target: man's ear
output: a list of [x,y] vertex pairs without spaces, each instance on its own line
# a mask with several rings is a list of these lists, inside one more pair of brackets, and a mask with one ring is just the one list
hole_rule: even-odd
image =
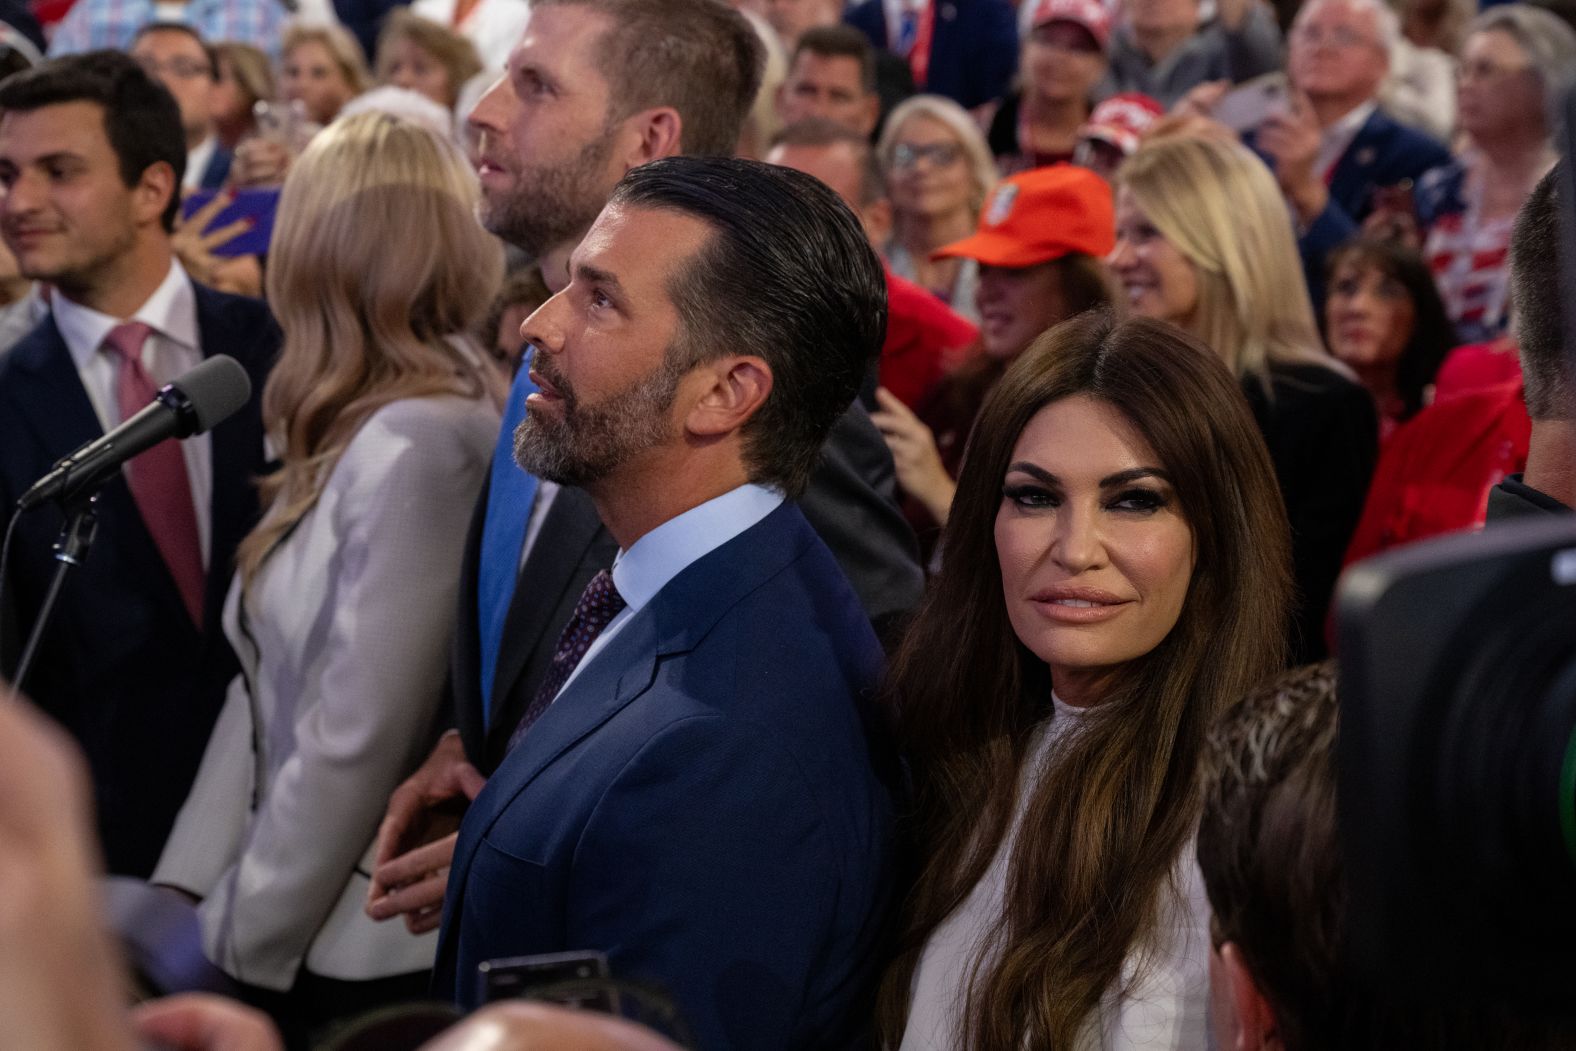
[[878,93],[872,92],[866,96],[861,119],[860,131],[867,137],[872,136],[880,119],[880,109],[881,101]]
[[1229,987],[1231,1003],[1236,1017],[1237,1041],[1232,1051],[1280,1051],[1282,1046],[1273,1009],[1246,964],[1239,947],[1233,942],[1225,942],[1219,949],[1220,964]]
[[634,133],[626,140],[628,144],[624,158],[625,170],[662,158],[677,155],[682,152],[682,123],[678,112],[673,107],[656,107],[633,115],[627,120]]
[[694,396],[684,424],[687,432],[698,437],[718,438],[738,431],[760,410],[772,391],[773,377],[769,365],[759,357],[738,355],[703,364],[688,379],[702,387]]
[[860,208],[859,217],[863,227],[873,246],[879,253],[890,239],[893,225],[893,215],[890,200],[884,196]]
[[172,197],[178,197],[181,189],[175,175],[174,169],[168,162],[158,161],[148,166],[143,172],[133,192],[134,219],[138,225],[150,223],[162,225],[162,216]]

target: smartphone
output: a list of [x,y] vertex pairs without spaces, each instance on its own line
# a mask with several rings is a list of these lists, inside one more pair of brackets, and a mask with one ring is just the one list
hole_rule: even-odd
[[482,1002],[513,998],[528,998],[612,1014],[620,1013],[616,992],[604,982],[611,977],[606,955],[598,951],[570,951],[490,960],[478,964],[478,978]]
[[1210,117],[1240,134],[1257,127],[1272,114],[1286,111],[1287,105],[1287,84],[1282,74],[1269,74],[1243,83],[1224,95],[1211,111]]
[[[218,229],[241,218],[252,219],[253,226],[229,241],[212,249],[214,255],[225,257],[244,255],[263,255],[267,253],[280,192],[278,186],[236,190],[232,203],[218,214],[203,231]],[[212,199],[218,191],[208,190],[196,190],[186,195],[181,206],[183,219],[188,217]]]

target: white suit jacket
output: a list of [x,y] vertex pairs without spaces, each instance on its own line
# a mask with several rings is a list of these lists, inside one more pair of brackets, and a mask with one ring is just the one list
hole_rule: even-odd
[[374,923],[363,914],[375,834],[390,794],[427,751],[443,687],[468,521],[488,468],[500,421],[494,406],[456,396],[400,400],[382,408],[359,430],[334,467],[318,502],[270,553],[243,597],[238,577],[230,589],[224,623],[243,669],[232,684],[200,769],[152,880],[198,893],[205,951],[213,962],[241,981],[276,990],[288,990],[302,966],[321,976],[357,981],[429,968],[437,937],[410,935],[400,922]]

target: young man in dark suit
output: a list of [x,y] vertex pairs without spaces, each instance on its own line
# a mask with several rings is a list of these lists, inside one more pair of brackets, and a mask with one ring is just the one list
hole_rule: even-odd
[[731,159],[669,158],[628,173],[572,258],[570,284],[526,321],[537,388],[516,438],[515,458],[535,475],[585,490],[621,552],[586,588],[511,751],[467,812],[451,869],[434,984],[465,1006],[478,1002],[478,964],[500,957],[579,950],[605,952],[614,975],[667,987],[705,1048],[835,1048],[852,1042],[867,1014],[890,878],[890,800],[875,772],[863,718],[883,661],[877,639],[838,563],[789,497],[804,489],[829,429],[855,394],[878,353],[886,315],[883,271],[858,222],[830,189],[797,171]]
[[[99,51],[54,61],[0,84],[0,227],[25,276],[51,285],[51,313],[0,362],[0,512],[8,522],[17,498],[59,458],[120,423],[151,400],[157,388],[217,352],[232,355],[246,367],[258,392],[278,345],[279,335],[264,305],[195,286],[174,258],[169,241],[186,154],[178,110],[169,93],[126,55]],[[236,546],[258,513],[253,481],[264,465],[257,397],[246,408],[205,436],[154,446],[106,484],[99,499],[97,541],[68,582],[26,689],[73,733],[88,755],[107,866],[112,874],[148,875],[188,790],[235,665],[218,625]],[[49,553],[64,517],[54,506],[28,512],[18,520],[6,591],[4,670],[13,674],[21,640],[35,624],[54,565]]]

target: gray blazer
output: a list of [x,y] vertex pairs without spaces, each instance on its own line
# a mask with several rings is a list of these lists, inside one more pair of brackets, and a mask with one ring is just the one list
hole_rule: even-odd
[[243,669],[231,687],[196,780],[153,878],[200,894],[205,953],[231,976],[268,989],[287,990],[302,966],[325,977],[355,981],[423,970],[431,965],[435,937],[414,938],[400,924],[376,924],[363,914],[373,841],[390,793],[424,756],[442,695],[467,520],[488,468],[500,418],[493,406],[454,396],[395,401],[372,415],[335,465],[317,503],[274,549],[243,596],[237,580],[226,604],[225,626]]

